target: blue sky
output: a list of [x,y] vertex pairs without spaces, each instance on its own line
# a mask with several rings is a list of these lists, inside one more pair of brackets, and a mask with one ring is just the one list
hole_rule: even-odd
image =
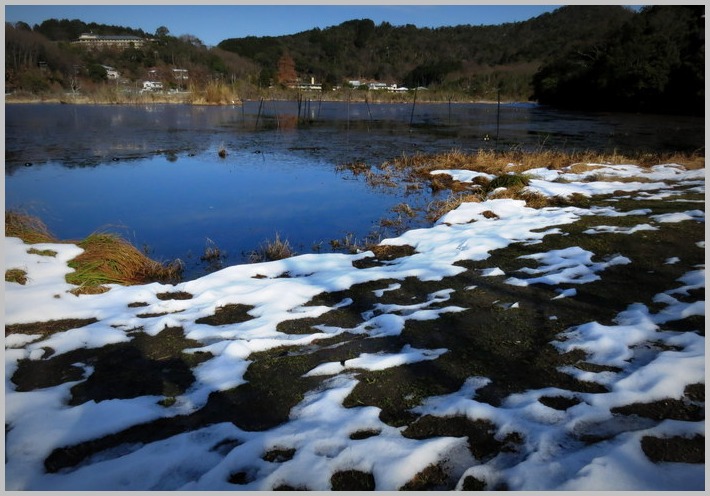
[[384,21],[394,25],[414,24],[419,27],[453,26],[462,24],[481,25],[490,25],[527,20],[560,7],[560,5],[501,5],[463,4],[459,1],[456,5],[435,5],[394,3],[386,5],[370,5],[352,2],[348,5],[324,4],[301,5],[292,3],[247,5],[231,4],[195,5],[191,4],[113,5],[60,5],[50,3],[46,5],[5,5],[5,21],[12,23],[23,21],[32,26],[48,19],[79,19],[85,22],[94,22],[136,28],[152,34],[160,26],[166,26],[172,35],[192,34],[208,45],[215,45],[224,39],[251,36],[276,36],[296,33],[317,27],[322,28],[337,25],[347,20],[368,18],[378,24]]

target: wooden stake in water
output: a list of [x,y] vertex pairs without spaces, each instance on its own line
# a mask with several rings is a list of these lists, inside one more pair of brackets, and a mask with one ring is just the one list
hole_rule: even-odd
[[500,96],[500,86],[498,87],[497,98],[497,114],[496,135],[496,149],[498,145],[499,134],[500,122],[500,107],[501,103]]
[[[297,121],[298,123],[301,119],[301,110],[303,98],[300,92],[299,92],[297,96]],[[305,114],[304,116],[304,121],[305,119]]]
[[369,125],[372,121],[372,117],[368,100],[367,96],[366,95],[365,102],[367,107],[369,118],[368,129],[368,133],[370,130]]
[[258,127],[258,125],[262,110],[264,100],[263,97],[260,100],[260,102],[257,115],[255,126],[255,131]]
[[413,103],[413,104],[410,117],[410,127],[412,126],[415,108],[416,104],[417,96],[417,89],[415,88]]
[[349,133],[350,113],[350,105],[351,93],[349,92],[348,91],[347,106],[347,130]]
[[448,124],[450,127],[451,123],[451,105],[452,97],[450,94],[448,97]]
[[278,110],[275,100],[272,97],[271,101],[273,110],[277,125],[277,129],[280,129],[280,122]]

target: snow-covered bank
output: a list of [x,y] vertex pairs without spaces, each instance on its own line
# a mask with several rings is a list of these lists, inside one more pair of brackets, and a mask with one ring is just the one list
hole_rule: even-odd
[[[606,387],[606,393],[585,393],[549,387],[510,395],[498,407],[477,400],[477,391],[490,382],[489,377],[471,376],[455,393],[427,398],[412,412],[437,417],[458,416],[488,421],[497,427],[496,439],[523,434],[516,451],[504,451],[488,461],[474,458],[464,437],[445,436],[416,440],[380,420],[378,407],[369,406],[345,408],[342,404],[358,383],[358,370],[379,370],[439,359],[452,350],[405,346],[393,352],[364,353],[350,360],[322,363],[304,374],[323,381],[292,409],[288,422],[264,431],[246,431],[230,423],[216,423],[153,442],[124,444],[85,459],[77,465],[47,474],[44,461],[55,450],[106,436],[155,419],[191,414],[204,406],[210,394],[241,386],[253,353],[276,348],[307,346],[325,338],[346,334],[369,337],[399,336],[410,321],[432,321],[466,309],[449,303],[453,289],[435,290],[416,304],[377,303],[355,327],[316,325],[308,333],[288,334],[277,329],[284,322],[318,318],[331,311],[354,305],[347,296],[334,304],[310,304],[319,294],[345,291],[357,284],[387,281],[375,296],[382,298],[399,287],[390,280],[445,281],[466,271],[460,261],[485,261],[493,251],[517,243],[534,245],[585,217],[649,216],[645,223],[622,230],[600,226],[587,233],[590,237],[621,233],[630,237],[680,222],[704,222],[704,212],[694,203],[676,214],[647,216],[649,211],[573,207],[533,209],[518,200],[501,199],[461,205],[430,228],[413,230],[383,244],[412,246],[416,253],[384,263],[357,268],[372,253],[305,255],[270,263],[234,266],[176,286],[156,284],[134,287],[113,287],[107,294],[74,296],[64,278],[68,261],[81,251],[76,246],[59,244],[35,245],[56,252],[54,257],[27,252],[29,247],[14,238],[5,238],[5,268],[19,268],[27,272],[28,284],[5,283],[5,324],[22,324],[67,319],[96,319],[93,323],[47,336],[12,334],[6,338],[6,490],[268,490],[284,486],[328,491],[334,473],[356,471],[372,474],[377,490],[397,490],[431,465],[440,465],[462,490],[466,478],[515,490],[703,490],[705,464],[652,462],[642,449],[643,439],[704,436],[704,421],[671,419],[656,421],[645,417],[615,415],[615,409],[635,403],[684,398],[686,387],[704,382],[704,336],[699,328],[683,332],[664,327],[667,323],[703,315],[704,265],[694,267],[650,301],[637,301],[615,316],[614,323],[580,322],[561,333],[553,344],[561,353],[581,349],[599,370],[564,369],[571,376]],[[187,353],[209,353],[210,358],[193,368],[195,382],[169,406],[159,404],[162,395],[70,404],[71,388],[92,376],[94,364],[78,363],[84,377],[49,387],[20,392],[11,379],[21,360],[41,361],[82,348],[97,348],[134,339],[136,329],[154,337],[167,328],[181,328],[186,337],[202,344]],[[531,171],[530,189],[549,195],[592,195],[643,191],[643,198],[669,201],[684,192],[704,193],[704,171],[691,171],[669,164],[647,170],[632,166],[599,166],[593,173],[610,181],[587,181],[588,175],[542,169]],[[573,245],[563,250],[541,251],[527,258],[540,265],[512,276],[492,266],[485,276],[502,276],[511,288],[537,284],[559,288],[559,298],[575,298],[574,287],[603,279],[606,269],[635,262],[622,254],[600,262],[590,251]],[[228,305],[243,305],[249,318],[234,324],[215,326],[200,321]],[[544,397],[565,397],[574,403],[564,411],[552,408],[539,401]],[[190,300],[160,297],[177,291],[192,294]],[[281,450],[290,454],[275,462],[263,454]],[[448,172],[466,182],[474,176],[467,172]],[[366,438],[352,435],[359,432],[373,433]]]

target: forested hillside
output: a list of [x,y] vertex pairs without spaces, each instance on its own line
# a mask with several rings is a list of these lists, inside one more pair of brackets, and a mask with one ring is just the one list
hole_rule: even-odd
[[[25,23],[6,24],[6,89],[37,94],[67,91],[89,92],[108,84],[136,87],[146,77],[163,77],[166,89],[179,86],[170,76],[171,68],[187,69],[193,91],[218,81],[247,97],[287,87],[290,82],[316,80],[326,92],[354,80],[383,82],[411,88],[428,87],[429,95],[464,100],[533,100],[557,106],[588,109],[701,114],[704,110],[704,6],[649,6],[636,11],[620,6],[565,6],[527,21],[493,26],[464,25],[438,28],[418,28],[412,25],[397,26],[384,22],[379,25],[368,19],[351,20],[336,26],[277,37],[226,38],[215,47],[207,47],[195,35],[172,36],[166,26],[151,34],[128,27],[88,24],[78,20],[49,20],[31,27]],[[146,46],[126,49],[83,50],[70,42],[88,31],[108,35],[133,35],[149,40]],[[121,75],[119,82],[108,81],[105,65],[118,69]]]
[[540,64],[565,47],[583,46],[601,42],[606,34],[619,29],[625,21],[634,16],[633,11],[619,6],[567,6],[525,22],[509,23],[497,26],[475,26],[465,25],[432,29],[416,27],[412,25],[394,26],[386,22],[378,25],[368,19],[353,20],[327,29],[314,29],[293,35],[277,37],[249,37],[223,40],[219,47],[255,61],[262,67],[260,80],[264,83],[277,79],[277,62],[285,52],[294,60],[297,73],[334,85],[349,79],[377,80],[402,84],[408,87],[425,86],[442,87],[480,98],[494,97],[498,89],[509,98],[527,100],[531,93],[530,80]]
[[587,109],[636,111],[702,115],[704,111],[704,57],[704,6],[679,6],[663,5],[648,7],[606,36],[601,43],[588,43],[581,48],[569,47],[542,67],[533,80],[535,90],[533,97],[541,102],[559,106]]

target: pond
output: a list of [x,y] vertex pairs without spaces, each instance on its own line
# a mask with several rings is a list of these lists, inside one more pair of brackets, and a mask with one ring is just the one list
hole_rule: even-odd
[[[690,151],[704,146],[704,120],[699,118],[563,112],[530,104],[382,104],[322,102],[315,100],[292,102],[262,100],[245,102],[243,106],[210,107],[175,105],[126,106],[39,104],[6,106],[5,209],[20,209],[40,217],[59,239],[80,239],[101,228],[116,231],[157,260],[168,261],[179,257],[185,264],[185,278],[197,277],[214,268],[199,259],[207,247],[218,247],[225,254],[223,265],[246,262],[251,251],[277,234],[300,253],[332,250],[332,240],[352,239],[362,241],[369,235],[386,236],[396,233],[381,226],[379,221],[402,202],[416,208],[432,201],[431,191],[406,191],[402,188],[372,188],[361,178],[336,166],[359,160],[373,166],[403,154],[518,147],[529,151],[544,148],[609,151]],[[422,226],[426,221],[415,216],[398,229]]]

